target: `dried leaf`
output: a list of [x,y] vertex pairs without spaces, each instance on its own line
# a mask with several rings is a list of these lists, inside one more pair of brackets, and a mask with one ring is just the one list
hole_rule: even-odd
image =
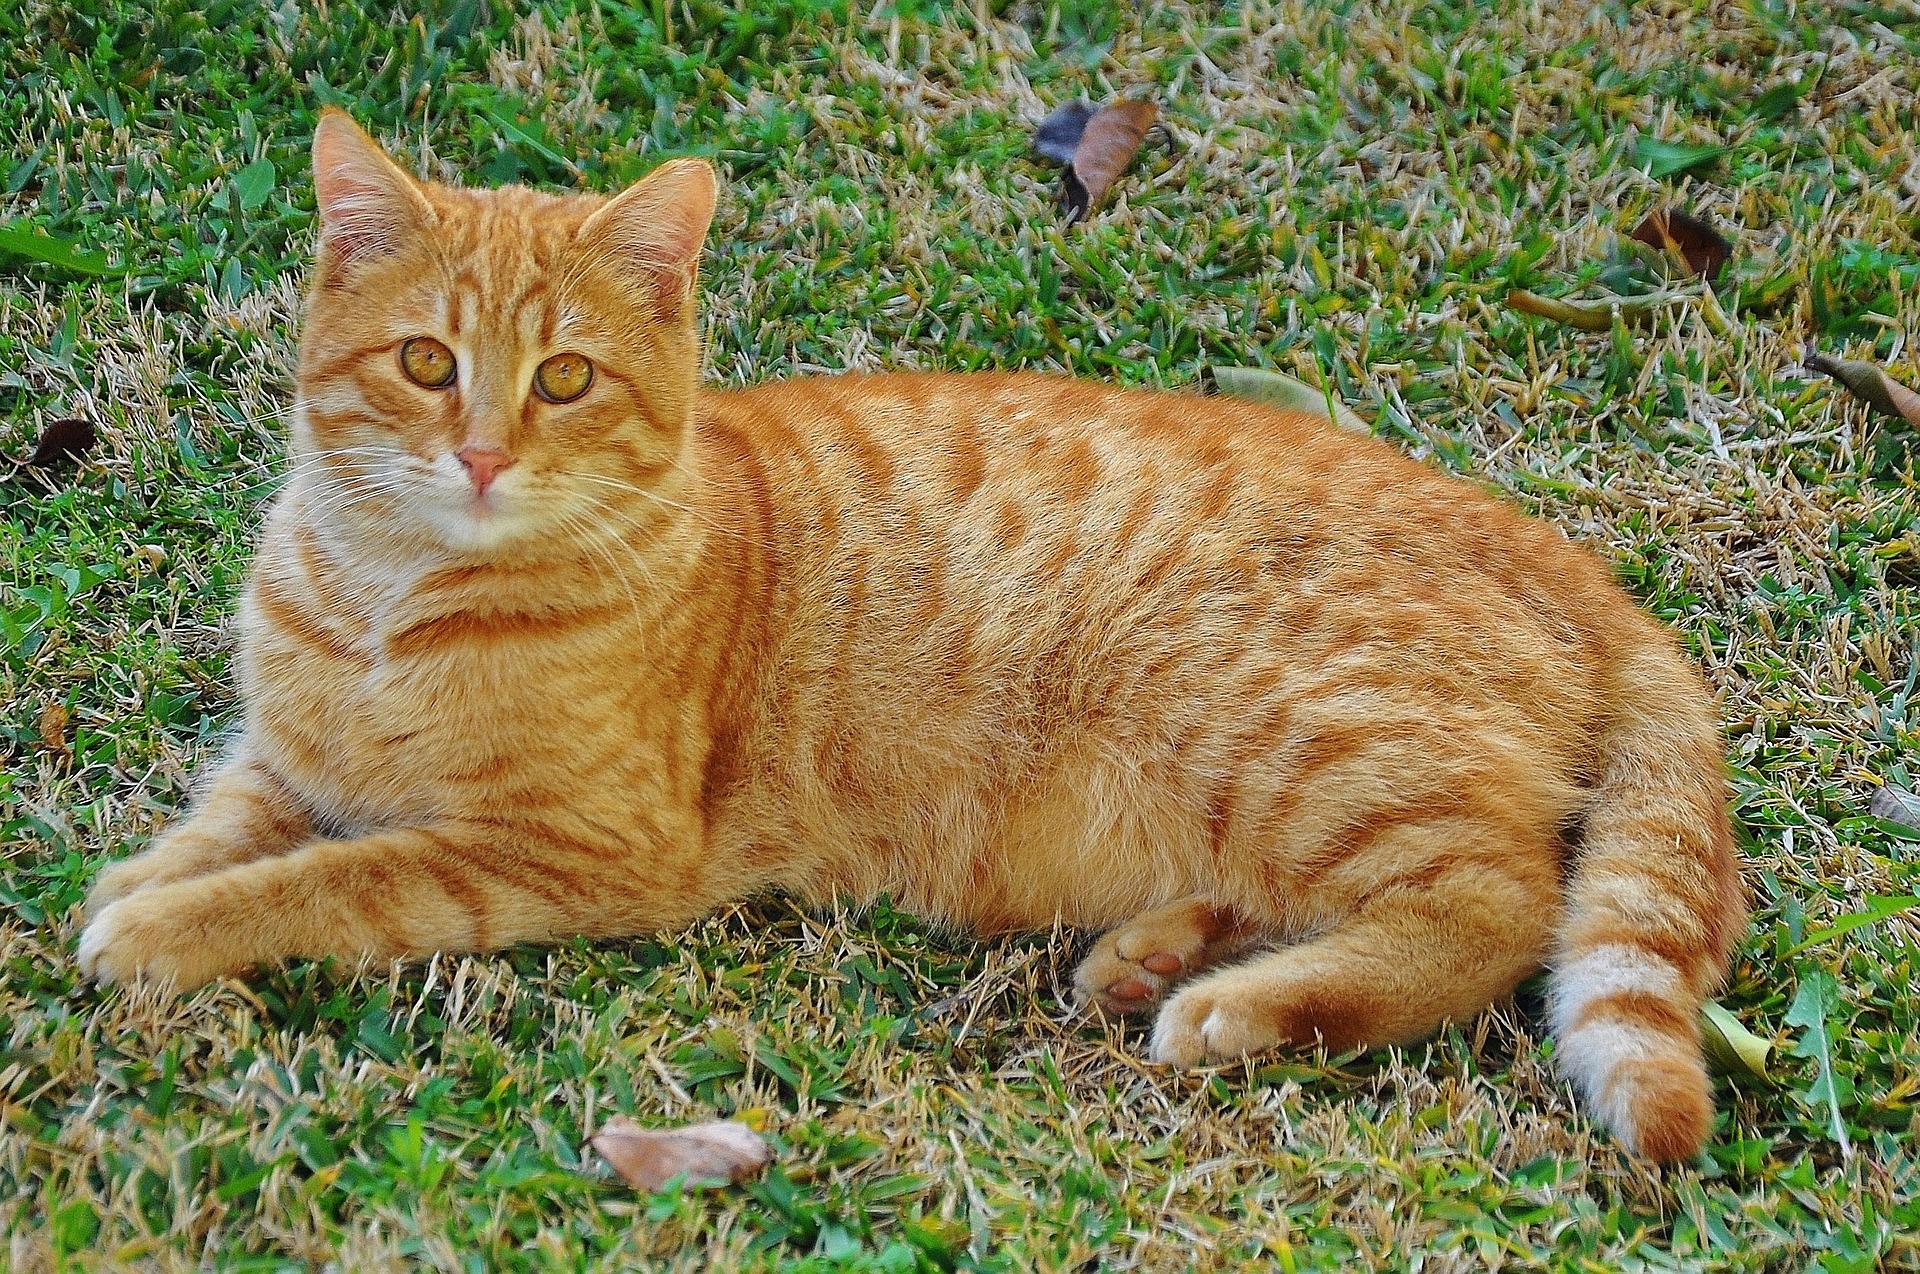
[[1068,212],[1068,225],[1079,220],[1093,207],[1100,203],[1114,180],[1126,169],[1158,115],[1155,104],[1142,101],[1121,101],[1096,111],[1087,121],[1063,177],[1062,200]]
[[1869,814],[1873,817],[1915,828],[1920,830],[1920,795],[1896,787],[1888,786],[1876,790],[1869,804]]
[[1088,122],[1097,111],[1092,103],[1084,99],[1076,99],[1063,104],[1037,126],[1033,140],[1033,149],[1039,154],[1063,165],[1071,164]]
[[1658,310],[1678,298],[1666,294],[1630,299],[1609,297],[1577,302],[1545,297],[1515,288],[1508,293],[1507,304],[1511,308],[1581,330],[1597,332],[1611,330],[1614,314],[1630,326],[1648,322]]
[[744,1122],[717,1121],[664,1130],[646,1130],[624,1116],[614,1116],[589,1141],[589,1145],[609,1163],[624,1180],[637,1189],[652,1193],[683,1173],[687,1185],[725,1185],[740,1182],[764,1168],[772,1159],[771,1147]]
[[68,709],[60,700],[50,700],[41,709],[38,719],[38,728],[42,744],[50,751],[71,762],[72,752],[66,736],[71,717]]
[[1704,1050],[1709,1062],[1719,1073],[1733,1075],[1743,1074],[1760,1081],[1768,1081],[1766,1062],[1772,1046],[1770,1042],[1748,1031],[1732,1013],[1716,1002],[1709,1001],[1702,1007],[1701,1028]]
[[1200,379],[1205,393],[1225,394],[1279,409],[1329,417],[1337,427],[1360,433],[1371,433],[1369,425],[1336,397],[1279,371],[1229,366],[1203,368]]
[[1841,360],[1811,351],[1804,356],[1803,364],[1808,370],[1828,375],[1839,382],[1856,396],[1886,414],[1920,428],[1920,394],[1894,380],[1875,364],[1864,360]]
[[46,425],[28,462],[31,466],[40,466],[69,461],[77,462],[97,442],[97,434],[90,421],[75,418],[56,420]]
[[1717,283],[1720,274],[1732,254],[1732,246],[1707,221],[1678,209],[1661,209],[1650,213],[1632,233],[1631,238],[1666,253],[1692,274],[1705,278],[1709,284]]

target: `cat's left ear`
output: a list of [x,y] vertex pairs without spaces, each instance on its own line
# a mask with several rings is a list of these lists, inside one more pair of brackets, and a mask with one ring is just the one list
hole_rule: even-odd
[[675,159],[662,165],[590,215],[576,234],[580,244],[613,254],[619,265],[644,276],[665,308],[675,311],[691,296],[697,276],[700,252],[715,209],[717,185],[712,166],[701,160]]

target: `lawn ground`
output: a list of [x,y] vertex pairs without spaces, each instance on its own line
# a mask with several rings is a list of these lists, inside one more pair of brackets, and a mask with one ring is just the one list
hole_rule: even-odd
[[[1879,360],[1913,380],[1920,313],[1919,11],[1906,3],[1349,3],[723,6],[690,0],[307,4],[23,0],[0,7],[0,217],[17,248],[28,224],[83,252],[49,264],[0,248],[0,452],[21,459],[49,421],[86,418],[100,441],[80,465],[0,467],[0,1229],[11,1268],[657,1268],[934,1269],[1909,1269],[1920,1267],[1916,912],[1830,932],[1919,884],[1914,833],[1866,814],[1880,786],[1914,787],[1920,538],[1911,435],[1797,368],[1805,346]],[[1210,361],[1274,367],[1332,385],[1388,438],[1553,520],[1612,561],[1636,596],[1682,632],[1720,694],[1754,923],[1722,1002],[1777,1051],[1767,1078],[1728,1079],[1710,1153],[1664,1174],[1624,1158],[1556,1079],[1535,993],[1411,1050],[1351,1058],[1275,1057],[1177,1076],[1143,1063],[1140,1036],[1077,1015],[1061,995],[1078,936],[969,943],[889,912],[807,916],[775,900],[672,935],[362,972],[303,964],[172,1003],[85,986],[71,961],[80,899],[98,865],[146,843],[235,718],[225,626],[261,504],[275,486],[312,200],[304,153],[317,109],[342,103],[425,174],[611,189],[671,154],[710,156],[727,182],[706,271],[711,379],[728,384],[847,367],[1032,367],[1174,388]],[[1717,302],[1682,295],[1643,328],[1581,333],[1508,310],[1506,293],[1632,284],[1617,234],[1668,204],[1710,217],[1736,250]],[[780,1160],[754,1185],[678,1196],[635,1196],[578,1149],[610,1112],[654,1123],[736,1113],[765,1127]],[[1165,126],[1087,222],[1065,230],[1027,133],[1051,107],[1079,95],[1154,97]]]

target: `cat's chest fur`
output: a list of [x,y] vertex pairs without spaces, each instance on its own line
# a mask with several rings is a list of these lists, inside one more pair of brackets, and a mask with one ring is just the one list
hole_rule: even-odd
[[241,610],[240,669],[255,745],[328,822],[351,828],[484,816],[513,807],[518,776],[585,769],[609,776],[624,768],[612,755],[623,742],[632,760],[631,731],[611,739],[601,725],[610,707],[635,697],[633,662],[594,656],[628,636],[628,627],[601,603],[558,600],[538,610],[477,611],[450,603],[428,580],[396,581],[387,600],[371,588],[356,598],[342,584],[343,573],[308,534],[285,528],[267,537]]

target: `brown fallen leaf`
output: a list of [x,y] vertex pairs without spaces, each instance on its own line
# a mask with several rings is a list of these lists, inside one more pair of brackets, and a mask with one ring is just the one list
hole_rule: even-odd
[[1034,145],[1038,153],[1066,164],[1061,196],[1070,226],[1103,200],[1112,183],[1128,166],[1157,117],[1157,106],[1147,101],[1120,101],[1090,112],[1085,102],[1070,102],[1054,112],[1036,130]]
[[1836,359],[1810,350],[1802,361],[1808,370],[1831,376],[1856,396],[1887,415],[1904,420],[1910,425],[1920,427],[1920,394],[1896,381],[1875,364],[1869,361]]
[[1873,817],[1905,826],[1920,829],[1920,795],[1898,787],[1887,786],[1877,789],[1869,804],[1869,814]]
[[70,715],[68,708],[58,700],[50,700],[41,709],[38,720],[38,730],[44,747],[66,761],[72,761],[72,752],[67,737]]
[[97,435],[93,425],[88,420],[75,418],[52,421],[45,427],[27,464],[41,466],[66,461],[77,461],[96,444]]
[[1098,110],[1086,99],[1073,99],[1061,105],[1036,127],[1032,145],[1037,153],[1061,165],[1070,164],[1088,122]]
[[1693,275],[1704,278],[1710,285],[1717,283],[1720,274],[1732,254],[1732,245],[1705,220],[1678,209],[1659,209],[1649,214],[1631,234],[1632,239],[1663,252]]
[[718,1121],[662,1130],[644,1129],[624,1116],[617,1115],[605,1122],[587,1143],[634,1188],[652,1193],[683,1173],[688,1186],[735,1184],[760,1171],[772,1160],[771,1147],[746,1124],[738,1121]]

